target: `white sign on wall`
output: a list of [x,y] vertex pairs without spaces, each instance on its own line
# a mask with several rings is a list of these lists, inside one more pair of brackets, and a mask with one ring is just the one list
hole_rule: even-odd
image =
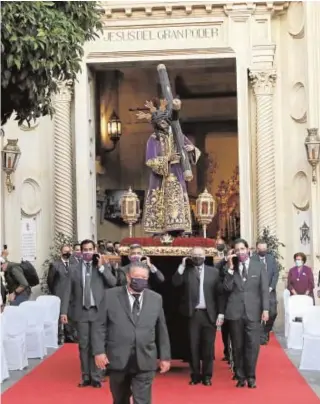
[[[223,45],[224,40],[222,26],[221,22],[217,23],[213,23],[209,25],[193,25],[170,27],[151,27],[112,29],[105,29],[103,37],[104,51],[116,51],[135,50],[139,49],[144,50],[149,50],[191,48],[205,48]],[[90,50],[94,50],[95,46],[101,46],[101,41],[96,41],[91,46]],[[108,49],[106,49],[105,45],[108,45]]]
[[21,248],[22,260],[33,262],[36,261],[36,253],[37,247],[36,240],[37,236],[36,227],[36,218],[21,218]]

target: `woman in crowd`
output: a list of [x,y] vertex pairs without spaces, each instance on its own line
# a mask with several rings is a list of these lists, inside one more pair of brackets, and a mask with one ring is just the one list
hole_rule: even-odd
[[311,268],[305,265],[307,260],[305,254],[299,252],[294,255],[295,266],[290,269],[288,275],[288,282],[287,287],[291,295],[307,295],[311,297],[314,302],[314,296],[313,291],[315,286],[314,283],[314,278],[313,273]]

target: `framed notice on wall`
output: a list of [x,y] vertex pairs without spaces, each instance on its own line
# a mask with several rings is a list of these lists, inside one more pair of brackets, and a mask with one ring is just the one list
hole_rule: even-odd
[[37,248],[36,241],[36,218],[23,218],[22,216],[21,221],[21,259],[27,261],[33,262],[36,261],[36,252]]

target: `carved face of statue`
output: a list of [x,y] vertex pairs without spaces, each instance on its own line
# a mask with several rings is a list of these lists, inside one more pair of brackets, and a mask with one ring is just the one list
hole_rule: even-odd
[[165,120],[160,120],[162,121],[157,122],[157,126],[159,129],[160,130],[164,132],[167,132],[169,127],[169,123]]

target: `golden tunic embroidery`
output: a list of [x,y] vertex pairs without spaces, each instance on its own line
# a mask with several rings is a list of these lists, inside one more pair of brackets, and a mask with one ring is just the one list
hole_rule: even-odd
[[175,174],[170,173],[170,165],[175,162],[169,162],[170,155],[177,153],[172,133],[167,136],[160,135],[161,156],[150,159],[146,162],[147,166],[151,168],[156,174],[163,176],[161,187],[149,191],[146,198],[144,210],[144,231],[148,233],[161,233],[170,231],[183,230],[190,234],[192,225],[190,208],[188,195],[187,195]]

